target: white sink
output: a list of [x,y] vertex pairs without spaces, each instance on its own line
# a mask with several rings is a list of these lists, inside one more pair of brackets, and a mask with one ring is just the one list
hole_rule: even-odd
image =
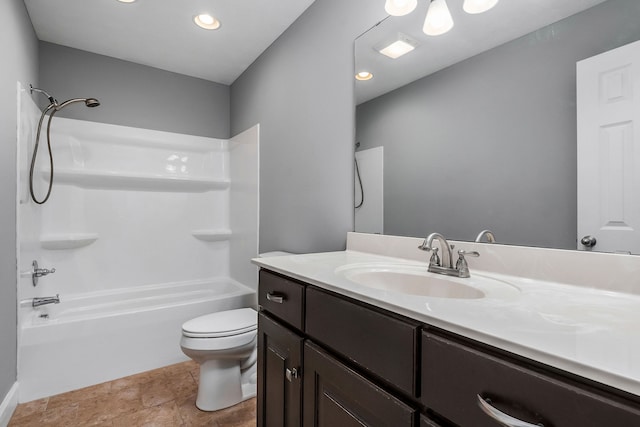
[[351,264],[337,268],[335,272],[352,282],[370,288],[389,292],[437,298],[460,299],[479,299],[484,298],[489,294],[495,294],[500,292],[507,295],[512,295],[519,292],[518,288],[504,281],[471,273],[473,277],[465,278],[452,277],[428,272],[426,266],[420,265],[385,263],[369,263],[367,264]]

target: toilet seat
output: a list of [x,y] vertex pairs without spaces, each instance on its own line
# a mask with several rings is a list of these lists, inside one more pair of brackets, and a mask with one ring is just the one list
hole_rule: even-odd
[[182,325],[182,330],[183,336],[193,338],[219,338],[230,337],[243,334],[257,330],[257,312],[250,308],[244,308],[242,309],[230,310],[201,316],[186,322]]

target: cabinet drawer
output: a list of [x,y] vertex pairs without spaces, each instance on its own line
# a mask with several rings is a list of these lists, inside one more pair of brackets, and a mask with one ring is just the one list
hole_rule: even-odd
[[368,426],[413,427],[416,421],[417,411],[347,367],[312,344],[308,342],[304,345],[304,382],[303,425],[308,427],[323,426],[357,427]]
[[551,377],[438,336],[424,332],[422,339],[422,403],[436,412],[463,427],[494,427],[501,424],[485,413],[492,408],[480,409],[480,398],[503,413],[535,425],[559,427],[603,427],[640,426],[640,407],[630,402],[625,402],[613,396],[609,397],[574,386],[559,379]]
[[265,270],[261,270],[259,277],[259,288],[258,303],[262,309],[268,312],[299,330],[303,330],[303,310],[305,286],[297,282],[288,279]]
[[306,332],[313,339],[324,344],[411,396],[416,396],[416,369],[418,330],[418,324],[412,324],[339,298],[313,288],[308,288],[306,298]]

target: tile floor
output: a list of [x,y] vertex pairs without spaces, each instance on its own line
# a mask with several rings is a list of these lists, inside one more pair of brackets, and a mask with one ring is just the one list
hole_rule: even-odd
[[21,404],[16,408],[8,427],[46,426],[71,427],[98,426],[103,427],[190,427],[208,426],[215,427],[256,427],[256,398],[248,400],[233,407],[214,412],[199,411],[195,406],[198,376],[198,365],[190,361],[81,389]]

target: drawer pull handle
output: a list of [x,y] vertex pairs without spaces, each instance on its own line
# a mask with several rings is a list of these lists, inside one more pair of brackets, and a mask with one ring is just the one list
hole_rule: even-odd
[[544,425],[540,423],[536,424],[529,423],[513,417],[499,410],[493,406],[489,402],[479,395],[477,395],[478,399],[478,404],[482,411],[490,417],[502,425],[506,427],[544,427]]
[[267,300],[275,303],[282,304],[285,300],[286,299],[284,295],[275,293],[267,293],[266,296]]

